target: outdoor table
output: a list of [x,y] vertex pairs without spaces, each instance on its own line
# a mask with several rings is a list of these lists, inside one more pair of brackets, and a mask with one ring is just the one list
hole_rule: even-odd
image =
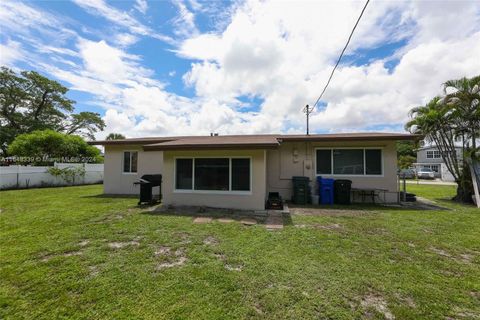
[[376,203],[374,198],[378,197],[380,200],[380,193],[383,193],[383,200],[385,203],[385,195],[388,190],[384,189],[372,188],[353,188],[351,189],[352,197],[352,202],[354,202],[355,198],[355,193],[360,194],[363,203],[367,197],[371,197],[372,203]]

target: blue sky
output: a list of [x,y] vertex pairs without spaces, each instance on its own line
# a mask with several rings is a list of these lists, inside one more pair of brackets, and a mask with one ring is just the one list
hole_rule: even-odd
[[[98,139],[113,131],[131,136],[202,134],[217,132],[224,134],[290,132],[305,132],[305,121],[301,109],[307,104],[312,104],[321,90],[362,7],[363,2],[261,1],[199,1],[195,0],[155,1],[142,0],[130,1],[79,0],[75,1],[1,1],[0,6],[0,63],[16,70],[35,70],[60,82],[70,89],[68,96],[76,101],[76,111],[98,111],[107,123],[106,131],[98,134]],[[476,1],[396,2],[374,2],[368,7],[349,48],[320,106],[312,115],[311,127],[314,132],[379,131],[402,131],[409,109],[441,93],[441,83],[449,79],[477,74],[480,69],[480,50],[480,5]]]

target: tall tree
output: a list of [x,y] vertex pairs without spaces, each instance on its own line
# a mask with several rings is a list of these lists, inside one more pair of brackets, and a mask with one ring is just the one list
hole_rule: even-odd
[[118,140],[127,138],[122,134],[116,133],[111,133],[107,135],[106,140]]
[[[444,84],[444,88],[446,95],[442,98],[437,96],[424,106],[416,107],[410,111],[411,120],[405,126],[410,132],[424,135],[427,142],[433,142],[439,150],[446,166],[453,176],[458,185],[457,190],[457,194],[454,199],[463,202],[472,202],[471,196],[473,188],[467,161],[462,161],[457,155],[455,141],[461,138],[463,145],[463,149],[467,151],[462,155],[464,159],[474,152],[476,147],[476,140],[480,133],[480,110],[479,106],[480,100],[480,92],[479,85],[480,77],[475,77],[470,79],[464,78],[457,80],[448,81]],[[471,145],[467,143],[471,141]]]
[[50,129],[70,134],[81,135],[93,139],[93,134],[104,129],[105,124],[98,113],[88,112],[73,113],[75,101],[69,99],[65,96],[68,89],[57,82],[49,79],[33,71],[24,71],[19,74],[5,67],[0,68],[0,148],[3,154],[7,155],[8,146],[18,135],[36,130]]

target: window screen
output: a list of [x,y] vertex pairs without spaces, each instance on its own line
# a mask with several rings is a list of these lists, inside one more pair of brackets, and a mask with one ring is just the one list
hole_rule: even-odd
[[367,149],[366,148],[365,153],[366,175],[381,175],[382,173],[382,153],[380,149]]
[[193,166],[193,159],[176,159],[176,189],[192,190]]
[[195,158],[195,177],[194,181],[195,185],[195,190],[212,190],[229,191],[229,158]]
[[331,149],[320,149],[316,151],[316,173],[319,174],[326,174],[330,175],[332,173],[331,154]]
[[250,191],[250,159],[235,159],[235,158],[231,160],[232,168],[231,167],[232,184],[232,191]]
[[364,175],[363,153],[363,149],[334,149],[333,152],[334,174],[341,174],[346,175],[350,174],[357,175]]

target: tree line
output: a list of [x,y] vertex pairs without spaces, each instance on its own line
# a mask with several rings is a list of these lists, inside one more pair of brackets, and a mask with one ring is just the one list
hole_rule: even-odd
[[[47,78],[34,71],[22,71],[18,73],[6,67],[0,67],[0,156],[4,157],[15,156],[51,158],[64,157],[86,157],[101,161],[99,149],[88,145],[84,139],[95,140],[95,133],[105,130],[105,124],[99,113],[84,111],[75,114],[74,101],[66,97],[68,89],[56,81]],[[106,139],[121,139],[126,137],[120,134],[110,134]]]

